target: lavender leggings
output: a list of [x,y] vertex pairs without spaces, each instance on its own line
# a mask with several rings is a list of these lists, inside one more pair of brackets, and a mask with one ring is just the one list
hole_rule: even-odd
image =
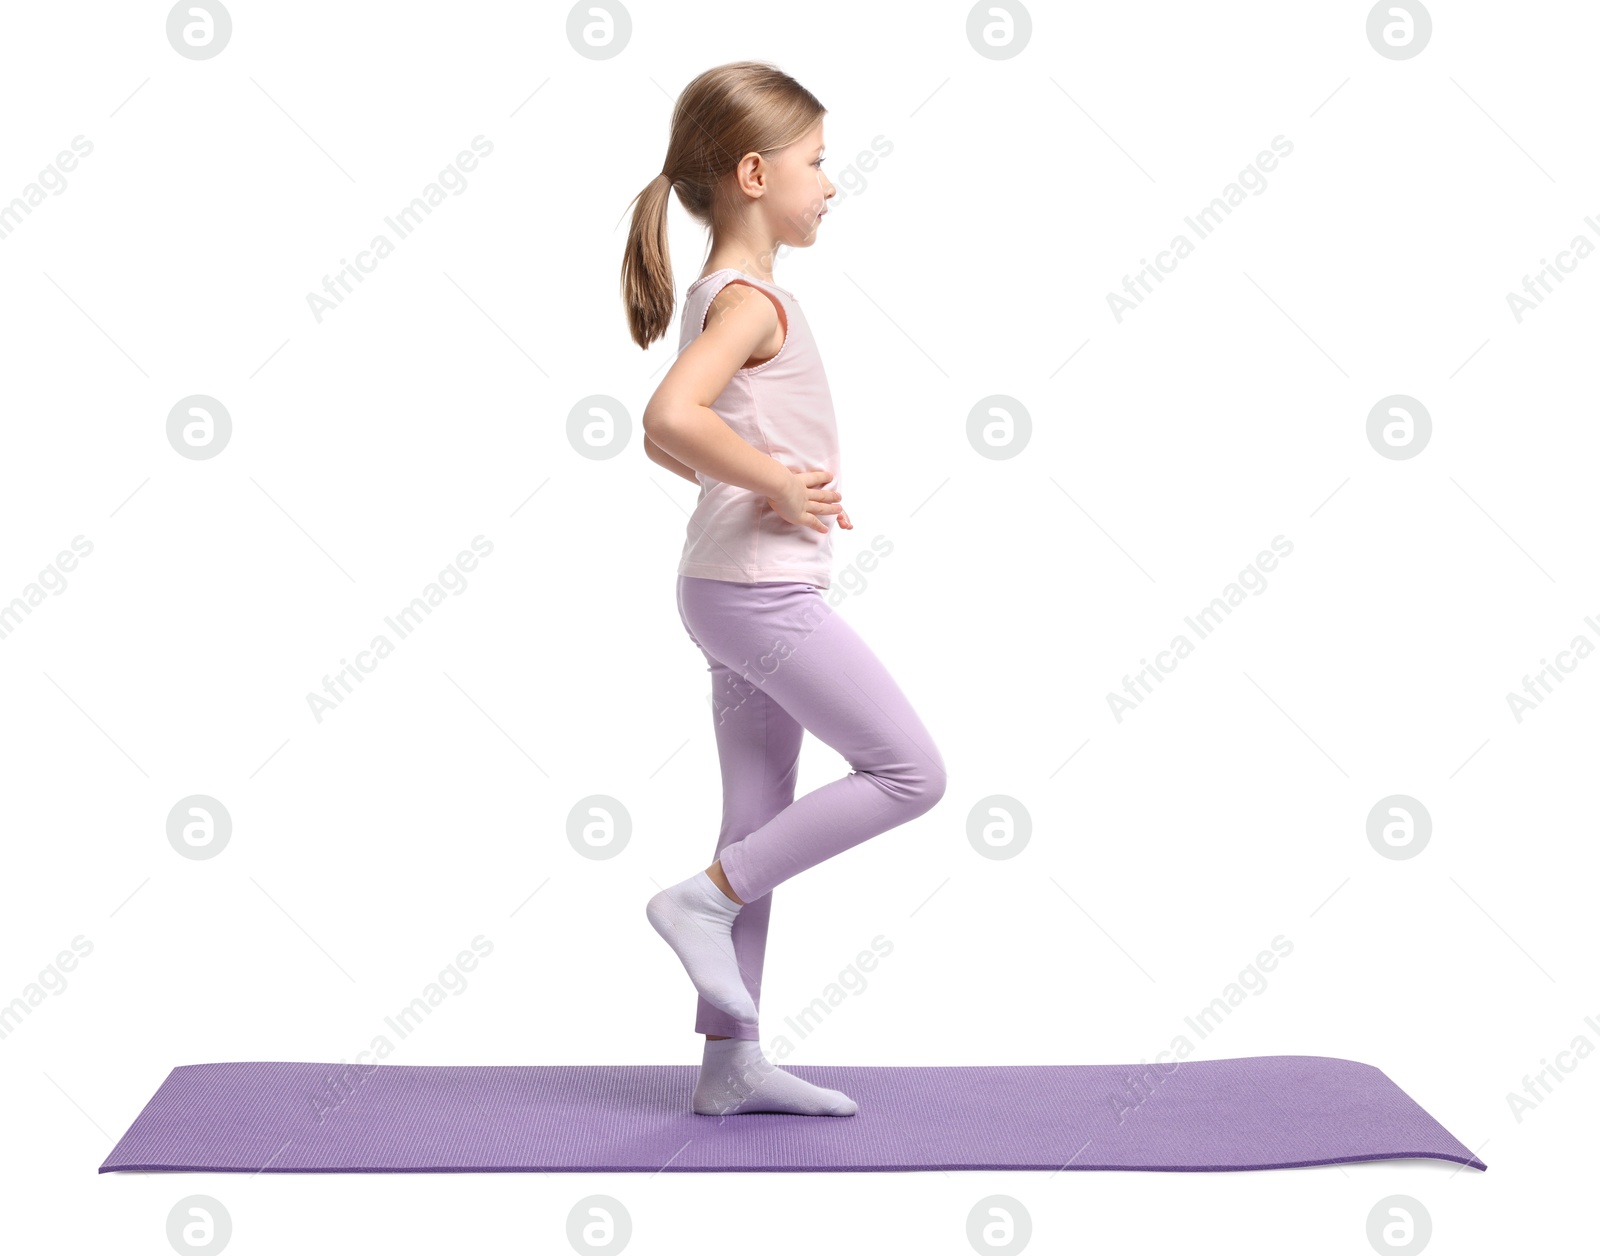
[[[930,735],[887,670],[854,630],[829,606],[817,585],[797,582],[737,582],[679,575],[677,605],[685,630],[706,658],[713,683],[713,719],[722,775],[723,811],[716,852],[729,883],[746,905],[735,919],[731,937],[746,986],[758,1009],[773,887],[836,854],[925,813],[942,798],[946,781],[944,762]],[[844,757],[854,771],[795,799],[800,744],[806,729]],[[700,998],[695,1032],[756,1040],[759,1027],[738,1022]]]

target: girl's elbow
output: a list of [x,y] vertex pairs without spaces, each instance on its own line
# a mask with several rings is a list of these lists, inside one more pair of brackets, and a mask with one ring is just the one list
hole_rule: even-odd
[[665,408],[653,403],[647,405],[641,417],[641,426],[646,436],[652,440],[670,425],[670,419]]

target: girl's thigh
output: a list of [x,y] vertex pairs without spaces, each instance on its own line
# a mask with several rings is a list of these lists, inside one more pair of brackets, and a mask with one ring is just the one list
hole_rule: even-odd
[[831,609],[815,585],[792,583],[744,584],[679,577],[679,609],[694,642],[728,674],[722,689],[728,719],[738,719],[758,692],[778,705],[795,721],[842,755],[858,771],[913,775],[943,774],[943,763],[930,735],[887,669],[851,626]]

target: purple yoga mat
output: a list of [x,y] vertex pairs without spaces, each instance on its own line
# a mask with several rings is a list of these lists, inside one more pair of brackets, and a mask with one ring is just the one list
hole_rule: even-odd
[[699,1069],[694,1065],[368,1066],[291,1062],[226,1062],[174,1067],[99,1170],[320,1172],[647,1171],[880,1171],[986,1169],[1215,1171],[1294,1167],[1378,1159],[1428,1157],[1488,1168],[1375,1066],[1316,1056],[1273,1056],[1135,1066],[1099,1065],[863,1067],[794,1065],[788,1072],[853,1096],[860,1110],[849,1118],[752,1113],[722,1118],[692,1114],[690,1100]]

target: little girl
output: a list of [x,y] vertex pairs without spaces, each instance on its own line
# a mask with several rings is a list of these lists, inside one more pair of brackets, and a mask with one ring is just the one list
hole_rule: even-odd
[[[679,957],[699,995],[695,1030],[707,1035],[693,1112],[721,1115],[759,1111],[848,1116],[858,1105],[843,1093],[811,1085],[767,1061],[759,1045],[757,1015],[773,888],[818,863],[928,811],[945,792],[945,767],[931,736],[878,658],[821,594],[831,583],[831,519],[851,529],[838,487],[839,452],[831,397],[818,350],[796,296],[773,282],[770,263],[780,246],[809,247],[835,188],[821,171],[824,109],[810,92],[771,65],[743,61],[706,71],[689,84],[676,102],[664,171],[637,197],[622,268],[622,286],[632,338],[644,349],[665,333],[675,302],[666,231],[669,189],[712,234],[708,261],[685,295],[677,358],[643,411],[646,452],[652,460],[700,486],[678,569],[677,604],[684,629],[708,662],[724,800],[715,863],[650,898],[646,916]],[[796,800],[799,748],[806,729],[844,756],[854,771]]]

